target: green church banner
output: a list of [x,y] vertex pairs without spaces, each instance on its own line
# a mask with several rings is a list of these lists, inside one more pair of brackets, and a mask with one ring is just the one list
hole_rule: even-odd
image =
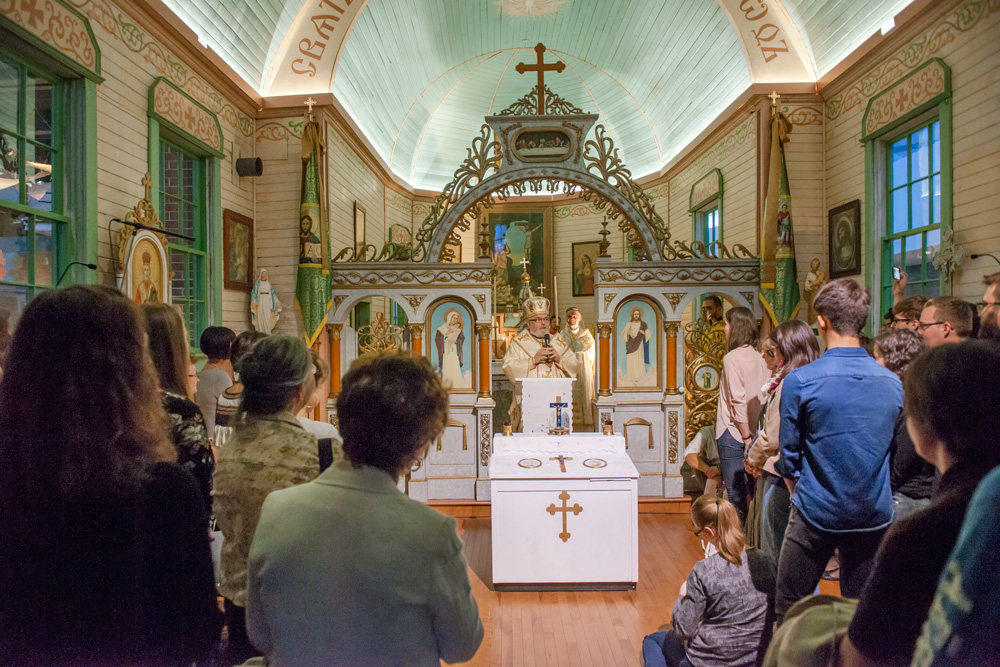
[[761,274],[760,299],[774,326],[797,316],[799,309],[800,299],[792,229],[792,203],[784,154],[784,145],[793,126],[782,113],[775,112],[770,122],[771,146],[768,187],[765,201],[764,218],[763,250],[761,258]]
[[325,152],[318,124],[310,118],[303,131],[302,142],[303,171],[299,226],[299,260],[296,284],[296,302],[300,314],[306,341],[311,348],[327,323],[328,313],[332,303],[329,261],[328,227],[324,203],[322,174],[324,167]]

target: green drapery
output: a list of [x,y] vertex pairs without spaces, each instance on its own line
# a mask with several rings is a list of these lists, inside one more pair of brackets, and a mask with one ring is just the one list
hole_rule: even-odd
[[763,244],[761,256],[761,272],[760,299],[774,326],[797,316],[800,304],[800,291],[798,286],[792,227],[792,205],[784,154],[784,145],[792,128],[791,124],[783,114],[775,111],[770,122],[771,143],[768,185],[765,202]]
[[306,341],[309,346],[313,345],[327,322],[328,312],[332,303],[329,264],[328,226],[323,194],[323,180],[325,151],[318,124],[310,119],[305,126],[302,139],[303,172],[299,223],[299,261],[296,284],[296,302],[300,314]]

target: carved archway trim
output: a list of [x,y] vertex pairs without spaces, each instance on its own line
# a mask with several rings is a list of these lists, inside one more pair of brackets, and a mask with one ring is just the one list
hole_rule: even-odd
[[448,237],[454,228],[470,210],[482,207],[482,202],[493,194],[519,182],[539,179],[568,182],[594,192],[618,209],[639,235],[645,245],[650,261],[660,261],[662,257],[656,232],[645,221],[636,206],[621,192],[604,180],[590,173],[574,169],[536,166],[512,170],[489,177],[468,190],[449,207],[434,230],[424,259],[428,262],[438,262]]

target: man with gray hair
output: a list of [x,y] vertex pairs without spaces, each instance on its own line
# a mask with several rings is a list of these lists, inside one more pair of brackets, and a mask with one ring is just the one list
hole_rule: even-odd
[[592,404],[594,397],[594,386],[596,355],[596,345],[592,333],[584,327],[581,312],[575,307],[570,307],[565,311],[566,325],[559,334],[569,350],[577,356],[578,368],[573,390],[573,412],[574,430],[580,431],[589,430],[593,427],[594,422]]

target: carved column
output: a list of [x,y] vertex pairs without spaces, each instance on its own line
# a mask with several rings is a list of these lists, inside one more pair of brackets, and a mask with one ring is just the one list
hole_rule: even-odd
[[599,348],[601,363],[601,369],[598,396],[606,397],[611,395],[610,387],[611,365],[610,340],[613,323],[598,323],[599,341]]
[[339,395],[341,386],[341,336],[342,324],[327,324],[326,328],[329,336],[330,352],[331,381],[330,386],[330,398],[334,399]]
[[423,324],[407,324],[410,331],[411,339],[411,349],[414,357],[420,357],[422,354],[422,340]]
[[476,325],[479,347],[479,387],[478,398],[485,398],[487,399],[491,397],[491,381],[490,346],[491,324],[487,323]]
[[681,323],[679,322],[664,322],[664,329],[666,336],[667,362],[667,372],[665,394],[675,395],[680,393],[677,382],[677,336]]

